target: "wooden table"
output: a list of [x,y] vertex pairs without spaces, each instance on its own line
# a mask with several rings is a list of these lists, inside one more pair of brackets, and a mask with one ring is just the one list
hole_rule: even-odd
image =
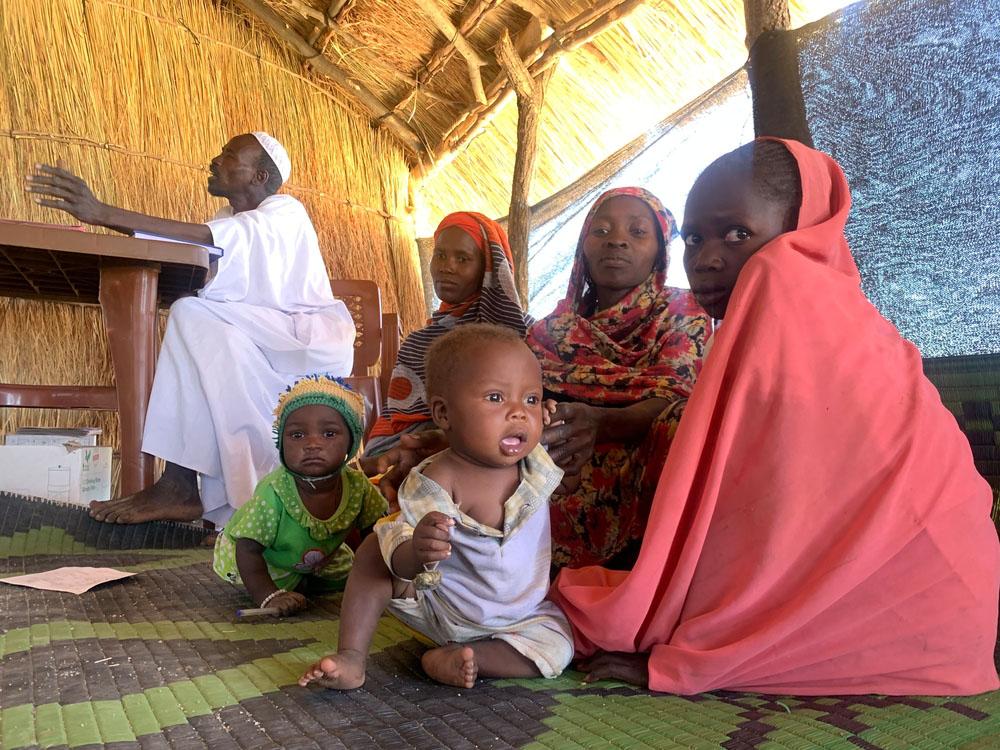
[[0,383],[0,407],[96,409],[118,410],[120,419],[121,445],[121,495],[133,494],[153,483],[153,458],[141,452],[143,428],[155,367],[157,348],[157,310],[203,286],[210,262],[207,249],[193,245],[146,240],[27,223],[0,221],[0,295],[40,300],[100,304],[108,337],[115,379],[115,387],[33,386]]

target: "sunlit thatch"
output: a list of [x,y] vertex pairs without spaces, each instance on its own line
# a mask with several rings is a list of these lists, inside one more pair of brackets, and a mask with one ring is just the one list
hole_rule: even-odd
[[[0,192],[0,217],[62,223],[73,221],[65,214],[35,206],[20,188],[33,163],[62,161],[86,179],[101,199],[140,211],[190,221],[205,220],[223,204],[206,193],[207,164],[230,135],[254,129],[267,129],[285,143],[294,161],[291,182],[284,189],[302,200],[314,220],[332,277],[372,278],[382,286],[385,308],[400,311],[407,328],[419,324],[425,314],[408,195],[409,169],[399,145],[358,113],[348,97],[308,78],[280,46],[227,9],[202,0],[4,2],[0,8],[0,77],[0,179],[7,188]],[[112,378],[98,308],[0,298],[0,381],[33,383],[108,384]],[[117,419],[111,414],[51,413],[0,409],[3,431],[21,424],[96,424],[105,428],[105,442],[117,445]]]

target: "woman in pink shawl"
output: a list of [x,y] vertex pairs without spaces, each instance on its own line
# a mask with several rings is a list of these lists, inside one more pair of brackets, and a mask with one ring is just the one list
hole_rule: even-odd
[[1000,558],[988,484],[976,473],[968,443],[922,370],[920,354],[865,298],[843,232],[851,202],[846,179],[834,160],[797,142],[772,140],[753,143],[717,160],[700,176],[689,197],[682,234],[686,244],[686,266],[695,296],[713,317],[723,318],[681,422],[655,495],[645,540],[633,571],[625,574],[594,567],[562,571],[553,594],[571,620],[588,679],[615,677],[660,691],[688,694],[720,688],[790,694],[974,694],[999,687],[992,656],[996,638]]

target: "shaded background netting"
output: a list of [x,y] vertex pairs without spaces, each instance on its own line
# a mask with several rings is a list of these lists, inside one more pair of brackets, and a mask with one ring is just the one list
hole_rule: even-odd
[[1000,352],[1000,276],[997,253],[1000,188],[1000,3],[996,0],[956,0],[952,2],[925,0],[887,0],[858,4],[799,32],[800,68],[807,114],[816,147],[833,155],[844,166],[855,200],[847,233],[868,297],[927,357]]
[[[817,147],[834,155],[845,169],[852,189],[854,204],[847,232],[869,299],[928,357],[1000,352],[1000,275],[997,250],[1000,226],[1000,0],[871,0],[847,8],[798,32],[800,69],[808,121]],[[701,169],[719,155],[753,138],[751,103],[746,77],[740,72],[721,86],[621,171],[599,185],[572,208],[531,232],[531,311],[536,317],[548,314],[564,293],[577,237],[587,208],[600,191],[616,185],[647,185],[681,220],[686,193]],[[671,282],[686,285],[676,248],[672,255]]]

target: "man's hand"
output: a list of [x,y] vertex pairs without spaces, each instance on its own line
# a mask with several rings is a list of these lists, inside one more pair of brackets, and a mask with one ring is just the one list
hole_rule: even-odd
[[96,199],[90,188],[81,178],[59,166],[54,167],[46,164],[35,164],[36,171],[26,177],[25,190],[32,194],[36,203],[40,205],[65,211],[84,223],[96,225],[105,225],[107,206]]
[[97,200],[87,184],[76,175],[63,168],[60,161],[57,166],[37,164],[34,173],[25,177],[25,189],[39,205],[65,211],[84,223],[106,227],[125,234],[131,234],[137,231],[151,233],[198,244],[212,244],[214,240],[211,229],[206,225],[160,218],[108,205]]
[[579,474],[583,467],[592,457],[600,421],[600,411],[594,407],[581,403],[565,402],[557,404],[555,410],[550,419],[551,425],[543,429],[542,441],[554,462],[568,475]]
[[424,516],[416,525],[412,539],[412,548],[416,561],[423,566],[446,559],[451,554],[450,529],[456,524],[453,519],[438,511],[432,511]]

